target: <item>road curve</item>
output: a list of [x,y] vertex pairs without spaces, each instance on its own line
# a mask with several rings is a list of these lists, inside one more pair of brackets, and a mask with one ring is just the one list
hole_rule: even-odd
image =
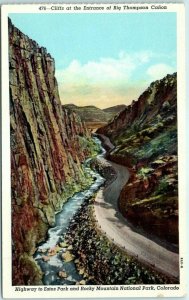
[[129,223],[123,217],[119,211],[117,206],[118,198],[123,187],[129,179],[129,174],[128,169],[124,166],[108,161],[102,157],[98,157],[102,164],[108,164],[112,166],[116,172],[117,175],[114,181],[112,182],[106,187],[101,188],[98,192],[95,199],[94,206],[94,211],[96,219],[102,231],[105,232],[108,238],[113,240],[114,243],[123,248],[124,248],[127,253],[133,256],[137,257],[138,260],[171,277],[179,278],[179,255],[165,248],[153,241],[133,230],[133,226],[129,226]]

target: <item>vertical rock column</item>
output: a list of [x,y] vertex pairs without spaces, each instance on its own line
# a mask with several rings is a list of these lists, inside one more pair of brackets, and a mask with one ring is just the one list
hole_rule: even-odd
[[[12,228],[13,250],[13,284],[34,284],[39,283],[41,275],[35,263],[31,257],[34,252],[36,247],[36,243],[40,242],[45,236],[48,226],[54,224],[55,211],[61,207],[66,198],[72,191],[73,184],[82,184],[85,180],[84,174],[80,163],[85,159],[85,155],[80,150],[78,134],[89,135],[80,120],[75,115],[69,115],[62,108],[58,92],[57,82],[54,75],[55,71],[54,59],[47,52],[45,48],[40,48],[37,43],[29,38],[12,25],[11,21],[9,21],[9,50],[10,82],[10,111],[11,141],[11,173],[12,195]],[[90,139],[90,135],[85,137]]]

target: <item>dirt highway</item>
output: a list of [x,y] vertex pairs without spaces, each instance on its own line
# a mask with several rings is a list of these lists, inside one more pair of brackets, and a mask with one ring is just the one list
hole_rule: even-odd
[[127,253],[136,257],[140,261],[146,264],[151,266],[161,272],[171,277],[179,278],[179,255],[167,249],[153,241],[147,237],[136,232],[130,224],[123,217],[119,211],[117,206],[118,198],[123,187],[129,179],[129,174],[128,169],[124,166],[108,161],[104,158],[100,156],[100,160],[102,164],[110,164],[115,170],[117,175],[115,180],[109,185],[105,188],[101,188],[97,194],[95,201],[94,208],[95,216],[102,231],[105,232],[108,238],[113,240],[114,243],[123,248],[124,248]]

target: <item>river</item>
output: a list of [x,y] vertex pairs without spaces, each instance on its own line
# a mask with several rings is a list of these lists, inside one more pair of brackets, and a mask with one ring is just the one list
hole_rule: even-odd
[[[34,255],[34,258],[40,267],[43,273],[43,285],[72,285],[79,281],[83,279],[81,275],[77,272],[75,265],[73,261],[67,262],[63,261],[62,254],[68,249],[63,248],[58,252],[54,255],[48,257],[49,261],[44,261],[44,256],[47,256],[48,250],[53,249],[56,245],[60,243],[64,243],[64,237],[67,231],[70,222],[74,222],[74,216],[84,201],[92,196],[102,185],[106,180],[96,172],[90,169],[89,164],[90,166],[91,157],[85,161],[84,166],[85,171],[95,180],[90,187],[86,190],[77,193],[69,199],[63,206],[61,211],[55,215],[55,227],[48,229],[48,238],[45,242],[40,245]],[[106,151],[102,147],[101,142],[98,138],[94,137],[95,142],[99,144],[101,148],[101,152],[96,158],[100,158],[104,156]],[[62,278],[58,275],[60,271],[66,272],[67,276],[66,278]]]

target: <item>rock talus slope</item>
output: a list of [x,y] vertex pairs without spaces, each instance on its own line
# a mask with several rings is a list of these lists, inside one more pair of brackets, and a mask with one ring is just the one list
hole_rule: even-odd
[[64,202],[75,192],[83,188],[89,183],[90,179],[86,177],[81,164],[88,155],[93,154],[95,147],[88,132],[78,116],[63,109],[60,102],[57,83],[55,76],[55,65],[54,60],[44,47],[39,47],[37,43],[29,38],[12,25],[9,19],[9,66],[10,90],[11,162],[12,235],[13,244],[12,248],[13,254],[13,284],[38,284],[41,279],[40,271],[32,258],[36,248],[36,244],[43,240],[49,226],[53,226],[55,219],[55,212],[61,209]]

